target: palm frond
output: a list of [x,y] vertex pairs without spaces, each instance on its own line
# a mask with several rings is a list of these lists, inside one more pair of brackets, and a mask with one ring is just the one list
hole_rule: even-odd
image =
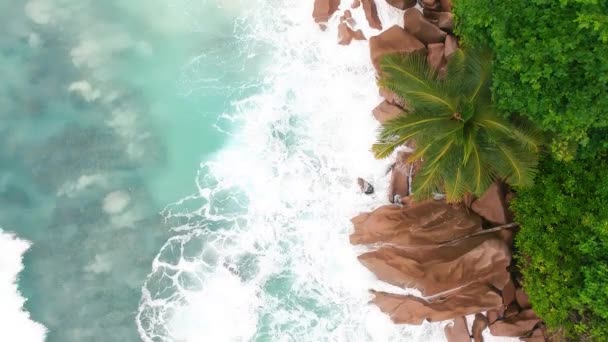
[[428,67],[425,55],[415,53],[413,54],[393,54],[384,56],[381,62],[381,76],[378,82],[380,86],[389,89],[406,100],[412,107],[420,110],[425,109],[433,111],[438,111],[455,112],[456,104],[450,96],[444,83],[437,80],[435,73],[432,69]]

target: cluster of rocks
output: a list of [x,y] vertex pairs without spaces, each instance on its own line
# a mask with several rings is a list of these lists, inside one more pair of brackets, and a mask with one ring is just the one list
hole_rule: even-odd
[[[487,327],[493,336],[520,337],[522,341],[545,341],[544,325],[534,313],[521,286],[521,276],[515,272],[511,253],[514,235],[517,225],[511,222],[511,216],[508,210],[509,193],[503,184],[497,182],[480,198],[469,197],[464,203],[453,205],[440,200],[417,203],[406,200],[403,206],[388,205],[353,218],[354,232],[350,237],[351,244],[365,245],[371,250],[359,256],[359,261],[381,280],[398,287],[419,289],[422,297],[373,291],[373,302],[397,324],[421,324],[424,320],[433,321],[454,320],[454,324],[445,328],[449,342],[474,341],[483,341],[482,333]],[[472,334],[468,330],[465,316],[475,315]]]
[[[411,200],[411,183],[420,167],[420,162],[409,162],[409,153],[405,150],[397,153],[395,162],[392,166],[388,198],[394,204],[381,207],[370,213],[364,213],[352,219],[354,231],[350,238],[352,244],[368,246],[370,251],[359,256],[359,260],[381,280],[398,287],[419,289],[423,297],[373,291],[373,302],[397,324],[420,324],[424,321],[454,320],[444,329],[449,342],[483,341],[482,332],[487,329],[494,336],[520,337],[522,341],[538,342],[547,340],[544,324],[535,314],[521,285],[522,279],[512,262],[513,237],[517,228],[508,209],[508,204],[513,195],[503,183],[496,183],[479,199],[467,195],[462,204],[452,205],[439,200],[416,203]],[[385,1],[392,6],[403,11],[404,27],[395,25],[369,39],[371,62],[380,74],[379,62],[385,54],[426,53],[428,64],[441,75],[445,72],[448,57],[458,49],[458,39],[453,34],[454,23],[451,0],[354,0],[348,9],[341,15],[338,28],[338,42],[344,45],[366,38],[353,19],[351,11],[361,6],[370,27],[381,31],[383,27],[378,15],[376,1]],[[379,89],[383,101],[371,112],[381,124],[407,113],[407,102],[386,89]],[[313,17],[323,30],[330,18],[340,8],[340,0],[315,0]],[[369,194],[373,192],[373,186],[364,180],[358,179],[362,192]],[[469,331],[466,317],[474,315],[472,327]],[[409,143],[406,150],[415,148],[414,143]]]

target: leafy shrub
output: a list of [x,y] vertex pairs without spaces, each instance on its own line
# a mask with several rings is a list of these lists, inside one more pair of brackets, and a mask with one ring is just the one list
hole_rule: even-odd
[[578,145],[586,146],[589,142],[588,129],[596,127],[608,127],[608,0],[454,0],[457,23],[456,31],[464,45],[474,46],[487,45],[493,49],[495,58],[492,89],[496,104],[503,113],[518,113],[528,116],[543,129],[555,133],[552,148],[557,157],[568,159],[573,157],[574,148]]
[[524,285],[536,313],[553,329],[563,328],[568,337],[575,341],[608,341],[608,161],[604,158],[580,159],[570,162],[558,161],[546,156],[541,163],[535,186],[520,190],[512,205],[517,220],[522,227],[516,239],[520,267],[524,276]]

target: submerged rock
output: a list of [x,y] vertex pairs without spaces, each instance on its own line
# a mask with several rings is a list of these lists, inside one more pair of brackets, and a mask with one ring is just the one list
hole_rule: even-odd
[[374,192],[374,187],[368,182],[361,178],[358,178],[357,181],[359,186],[361,190],[364,194],[373,194]]

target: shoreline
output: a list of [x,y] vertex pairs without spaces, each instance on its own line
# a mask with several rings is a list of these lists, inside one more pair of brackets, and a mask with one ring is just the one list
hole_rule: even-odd
[[[454,320],[445,330],[448,341],[482,340],[489,330],[494,336],[519,338],[523,341],[546,341],[544,324],[534,313],[521,285],[521,277],[512,260],[514,232],[518,229],[507,206],[514,195],[505,184],[497,183],[478,199],[470,196],[461,205],[449,205],[442,200],[416,203],[411,200],[411,180],[421,166],[407,162],[410,150],[393,153],[388,199],[389,204],[378,208],[370,213],[364,213],[352,219],[355,229],[350,238],[352,245],[365,245],[372,250],[359,256],[359,261],[381,280],[395,286],[420,290],[425,298],[372,291],[374,304],[391,317],[396,324],[420,324],[424,321]],[[313,18],[322,31],[336,22],[331,18],[339,17],[337,44],[348,45],[359,40],[368,40],[372,65],[379,71],[379,59],[386,54],[422,52],[426,54],[428,64],[440,73],[445,71],[447,60],[458,48],[458,38],[453,35],[454,23],[451,1],[386,1],[393,9],[404,10],[404,24],[384,27],[380,18],[385,14],[377,6],[382,0],[354,0],[350,6],[338,0],[315,0]],[[408,109],[403,100],[389,91],[378,87],[383,101],[371,111],[376,120],[381,124],[396,118]],[[361,193],[373,192],[373,185],[360,178]],[[466,317],[474,316],[470,332]]]

